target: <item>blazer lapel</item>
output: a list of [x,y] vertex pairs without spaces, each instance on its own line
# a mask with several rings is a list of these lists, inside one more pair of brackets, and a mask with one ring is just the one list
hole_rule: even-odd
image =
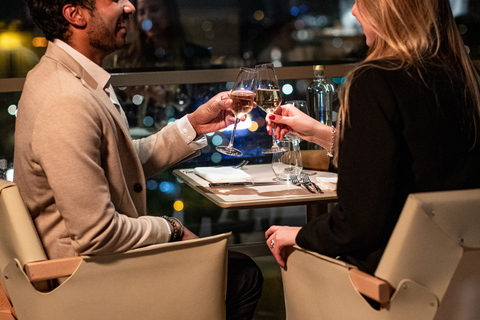
[[58,61],[68,69],[70,70],[75,77],[79,79],[83,86],[89,90],[94,98],[98,101],[100,107],[106,109],[112,116],[118,124],[124,135],[130,139],[130,135],[128,125],[117,108],[104,90],[97,82],[80,64],[61,48],[51,42],[49,42],[45,56]]

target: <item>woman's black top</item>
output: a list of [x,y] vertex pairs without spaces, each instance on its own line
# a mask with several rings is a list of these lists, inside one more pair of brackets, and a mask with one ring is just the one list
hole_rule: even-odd
[[350,101],[349,120],[345,125],[345,135],[339,146],[338,177],[338,203],[333,210],[310,221],[301,229],[296,239],[298,246],[347,261],[370,273],[374,272],[395,225],[407,197],[411,193],[444,190],[476,188],[480,187],[480,142],[472,149],[474,142],[474,131],[463,110],[465,84],[450,77],[441,68],[431,68],[420,76],[415,71],[409,72],[405,69],[389,71],[374,67],[369,67],[354,77],[349,96]]

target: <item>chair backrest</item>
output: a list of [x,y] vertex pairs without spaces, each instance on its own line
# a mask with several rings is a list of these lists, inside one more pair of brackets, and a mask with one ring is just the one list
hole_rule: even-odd
[[7,181],[0,180],[0,268],[3,288],[9,296],[19,319],[34,320],[70,319],[74,320],[93,319],[159,319],[225,319],[226,270],[227,264],[227,243],[230,233],[217,235],[193,240],[153,245],[117,254],[83,257],[81,263],[70,277],[52,291],[41,292],[34,287],[23,270],[24,263],[48,259],[29,214],[25,207],[15,184]]
[[387,281],[396,289],[403,279],[410,279],[425,287],[437,297],[441,303],[452,278],[464,254],[465,248],[480,253],[480,189],[465,190],[410,194],[408,198],[377,269],[375,273],[376,276]]
[[[2,274],[7,264],[17,258],[23,266],[26,262],[31,261],[45,260],[47,257],[37,233],[36,229],[22,200],[17,187],[15,183],[3,180],[0,180],[0,274]],[[5,280],[1,277],[2,284]]]

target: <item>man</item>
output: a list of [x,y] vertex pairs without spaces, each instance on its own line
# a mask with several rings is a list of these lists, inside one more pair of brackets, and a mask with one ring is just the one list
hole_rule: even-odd
[[[110,83],[110,75],[100,67],[106,56],[125,45],[126,24],[135,8],[128,0],[27,0],[32,17],[49,41],[47,51],[37,66],[28,74],[19,104],[15,136],[15,181],[34,221],[49,259],[81,255],[105,254],[123,251],[151,244],[197,238],[176,219],[146,216],[146,195],[145,178],[165,169],[187,157],[196,155],[207,142],[203,134],[224,128],[235,120],[229,108],[232,102],[226,92],[220,93],[195,111],[147,138],[133,141],[129,135],[128,124]],[[262,275],[251,259],[243,257],[233,260],[233,253],[229,261],[229,282],[227,292],[227,318],[251,319],[261,292]]]

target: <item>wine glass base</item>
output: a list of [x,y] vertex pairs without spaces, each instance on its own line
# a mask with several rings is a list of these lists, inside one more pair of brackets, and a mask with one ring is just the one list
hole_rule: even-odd
[[271,154],[275,153],[284,152],[288,151],[288,149],[281,147],[272,147],[272,148],[265,150],[262,151],[263,154]]
[[217,146],[216,149],[219,152],[226,155],[231,156],[239,157],[243,155],[243,152],[235,148],[226,146]]

